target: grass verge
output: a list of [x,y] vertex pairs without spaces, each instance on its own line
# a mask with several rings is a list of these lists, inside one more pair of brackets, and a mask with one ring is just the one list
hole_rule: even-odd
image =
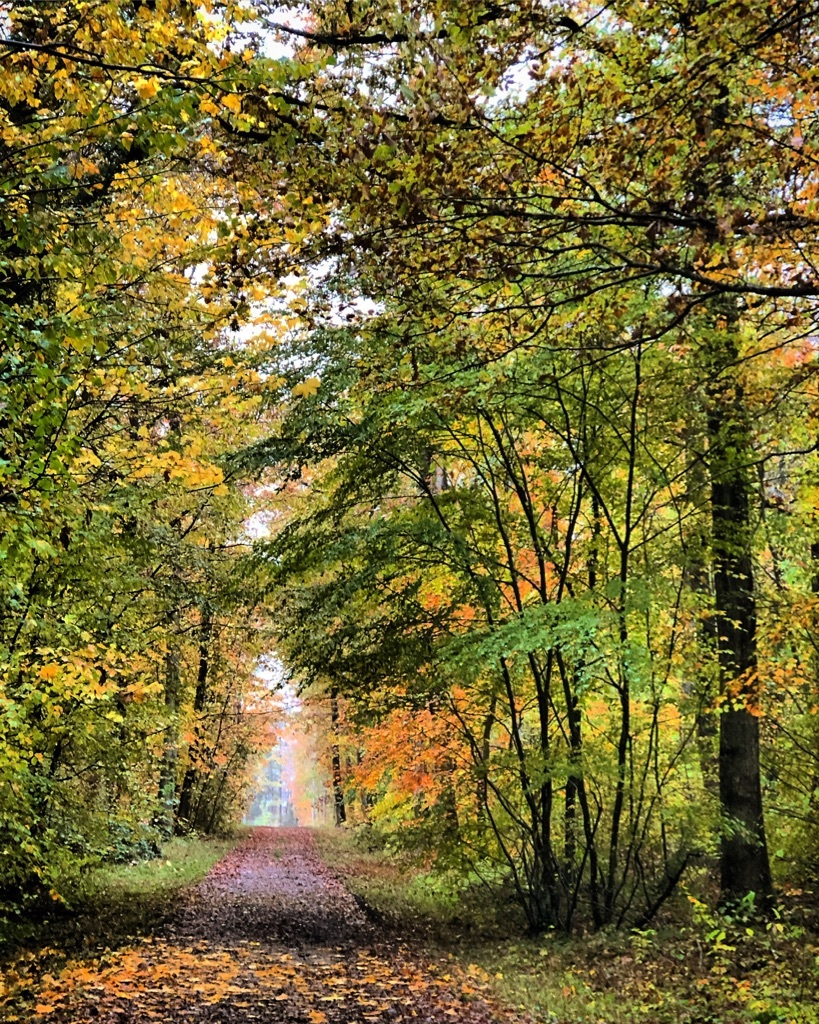
[[[422,870],[409,859],[367,849],[350,830],[318,827],[314,832],[317,850],[324,861],[378,922],[405,935],[412,935],[428,941],[448,941],[459,932],[463,910],[461,897],[453,885],[433,874]],[[474,930],[475,922],[471,922],[470,930]]]
[[203,878],[213,865],[234,847],[241,835],[230,838],[193,837],[173,839],[164,844],[159,857],[118,865],[101,865],[86,872],[48,913],[37,912],[4,921],[0,927],[0,955],[10,956],[15,949],[56,948],[67,951],[117,945],[135,935],[147,933],[162,919],[174,894],[180,889]]
[[83,879],[75,898],[78,903],[96,903],[101,900],[125,901],[134,898],[161,898],[203,878],[216,863],[237,844],[237,838],[193,838],[173,838],[163,846],[159,858],[120,865],[103,865],[89,872]]

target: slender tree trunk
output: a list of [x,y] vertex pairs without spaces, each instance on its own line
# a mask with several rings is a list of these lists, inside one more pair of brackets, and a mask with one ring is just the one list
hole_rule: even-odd
[[718,627],[718,652],[723,703],[719,717],[719,790],[722,818],[721,859],[721,887],[723,898],[740,898],[751,892],[764,899],[771,894],[772,884],[764,826],[759,756],[760,734],[756,709],[757,693],[756,610],[751,552],[750,482],[748,466],[752,459],[749,422],[740,382],[736,374],[737,348],[730,315],[726,332],[713,331],[707,345],[708,430],[710,462],[714,596]]
[[167,719],[163,751],[160,768],[159,795],[160,806],[157,822],[160,831],[168,837],[172,834],[174,826],[174,814],[176,806],[176,781],[178,761],[178,713],[180,697],[181,680],[178,648],[174,644],[167,653],[165,669],[165,708]]
[[338,740],[339,712],[338,696],[336,688],[332,685],[330,692],[331,725],[332,731],[331,751],[332,769],[332,781],[335,817],[335,823],[338,827],[346,821],[346,810],[345,806],[340,752]]
[[477,817],[480,822],[484,824],[488,813],[489,793],[489,764],[491,753],[491,737],[495,721],[497,702],[497,694],[493,693],[482,729],[478,766],[480,772],[477,784],[476,796],[477,804]]
[[[605,900],[606,923],[612,921],[618,890],[618,878],[621,872],[621,858],[620,842],[624,811],[627,806],[627,793],[631,785],[630,772],[630,759],[632,738],[631,725],[631,678],[627,652],[629,641],[628,604],[628,589],[630,584],[632,517],[635,489],[638,429],[638,416],[641,398],[642,372],[642,346],[638,344],[634,351],[634,381],[630,404],[629,431],[629,453],[625,508],[622,530],[617,540],[620,555],[618,608],[619,678],[616,688],[620,706],[620,718],[617,746],[617,779],[613,803]],[[627,871],[622,870],[623,878]]]
[[[207,701],[210,661],[210,643],[212,631],[212,618],[210,606],[206,603],[203,607],[199,633],[199,660],[193,710],[195,714],[200,714],[204,709]],[[199,754],[198,739],[189,752],[189,758],[180,792],[177,814],[177,828],[182,822],[189,823],[191,818],[193,793],[198,779],[197,759]]]
[[[599,856],[596,835],[596,826],[593,820],[583,772],[582,718],[576,694],[572,691],[568,669],[559,651],[556,658],[563,686],[570,740],[570,763],[572,771],[567,783],[571,785],[580,807],[585,849],[583,860],[588,860],[590,908],[595,929],[603,926],[603,910],[600,897],[600,875]],[[566,913],[565,931],[570,931],[577,900],[577,886],[570,896]],[[582,864],[576,882],[582,881]]]
[[566,781],[564,801],[564,868],[567,890],[571,892],[575,883],[575,872],[577,857],[577,820],[576,822],[578,779],[575,773],[579,752],[575,748],[573,722],[579,715],[578,703],[576,694],[570,694],[570,704],[567,709],[567,720],[569,724],[570,747],[569,758],[572,771]]
[[[814,719],[812,727],[813,741],[814,766],[809,784],[808,815],[815,825],[819,825],[819,722]],[[812,570],[811,581],[811,590],[814,595],[819,595],[819,540],[814,540],[810,547],[810,554]],[[813,658],[814,670],[814,686],[819,680],[819,653],[815,653]],[[819,614],[814,613],[814,634],[819,636]],[[819,859],[819,850],[815,856]]]
[[[595,841],[591,829],[582,781],[582,721],[577,693],[571,687],[565,665],[559,657],[558,663],[563,684],[569,739],[569,758],[570,772],[566,780],[564,810],[564,871],[567,894],[566,930],[570,932],[576,901],[577,886],[580,880],[577,875],[577,850],[578,846],[577,819],[577,804],[579,795],[584,806],[584,828],[587,846],[586,854],[591,858],[591,881],[593,917],[596,925],[600,924],[600,910],[596,891],[598,866]],[[597,590],[599,563],[599,547],[602,528],[602,518],[598,496],[594,491],[591,498],[592,516],[591,544],[587,564],[589,591],[593,593]]]

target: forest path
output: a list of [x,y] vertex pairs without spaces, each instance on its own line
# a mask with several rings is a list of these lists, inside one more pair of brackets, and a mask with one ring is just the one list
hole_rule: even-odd
[[66,1024],[182,1024],[187,1021],[214,1024],[396,1024],[407,1021],[482,1023],[512,1019],[490,1000],[486,975],[477,968],[462,969],[441,958],[426,959],[423,951],[386,938],[366,918],[352,896],[319,859],[310,829],[258,828],[254,830],[199,883],[183,893],[169,922],[155,935],[97,958],[72,960],[57,977],[45,979],[37,1001],[35,1020]]

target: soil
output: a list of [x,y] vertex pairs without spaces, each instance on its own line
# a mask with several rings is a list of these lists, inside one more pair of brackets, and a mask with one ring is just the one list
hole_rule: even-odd
[[309,829],[256,828],[198,884],[181,893],[169,918],[153,935],[100,955],[71,960],[56,976],[46,976],[27,1009],[6,1019],[69,1024],[182,1024],[189,1021],[211,1024],[398,1024],[402,1021],[484,1023],[518,1019],[491,1000],[488,976],[477,967],[464,968],[399,941],[381,929],[320,860]]

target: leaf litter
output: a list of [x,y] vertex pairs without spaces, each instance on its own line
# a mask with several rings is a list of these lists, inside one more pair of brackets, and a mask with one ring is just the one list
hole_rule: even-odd
[[19,993],[7,1003],[5,1020],[57,1024],[283,1024],[399,1024],[403,1021],[485,1023],[513,1020],[513,1016],[491,999],[488,975],[478,967],[461,968],[444,959],[428,959],[423,950],[386,937],[364,914],[353,897],[321,862],[308,829],[259,828],[213,868],[206,879],[181,894],[173,914],[157,934],[100,956],[71,959],[60,971],[41,977],[36,988]]

